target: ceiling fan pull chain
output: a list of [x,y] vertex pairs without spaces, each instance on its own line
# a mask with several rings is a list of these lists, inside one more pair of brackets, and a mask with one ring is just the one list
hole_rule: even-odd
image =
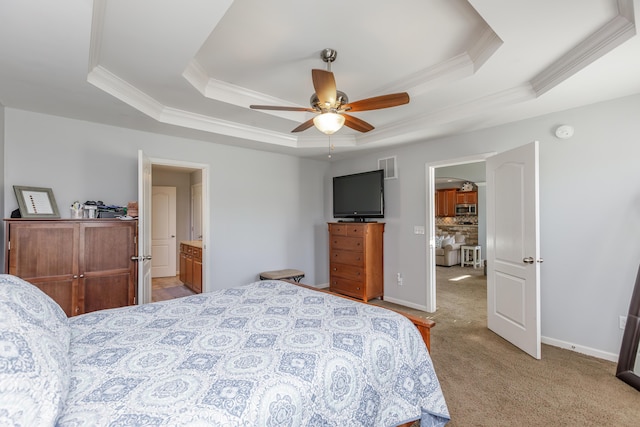
[[334,145],[331,142],[331,136],[330,134],[328,135],[329,141],[329,151],[328,158],[330,159],[332,156],[332,154],[331,154],[334,149]]

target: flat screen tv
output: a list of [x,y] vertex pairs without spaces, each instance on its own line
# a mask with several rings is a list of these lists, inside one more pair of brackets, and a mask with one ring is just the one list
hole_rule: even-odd
[[363,222],[370,218],[384,218],[384,170],[375,170],[373,171],[335,177],[333,179],[333,214],[334,218],[351,218],[355,221]]

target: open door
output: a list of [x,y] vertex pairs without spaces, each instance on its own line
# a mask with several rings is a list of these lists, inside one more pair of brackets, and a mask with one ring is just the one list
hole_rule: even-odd
[[138,257],[138,293],[137,304],[143,304],[150,303],[152,292],[151,263],[151,207],[152,185],[152,169],[151,160],[145,156],[142,150],[138,150],[138,157]]
[[540,302],[539,275],[541,259],[539,255],[538,168],[538,141],[488,158],[486,162],[487,190],[487,316],[488,328],[537,359],[541,358],[540,327]]
[[151,240],[152,244],[152,279],[158,277],[176,277],[177,256],[176,227],[176,202],[177,192],[176,187],[170,186],[152,186],[152,226],[151,224],[152,236]]

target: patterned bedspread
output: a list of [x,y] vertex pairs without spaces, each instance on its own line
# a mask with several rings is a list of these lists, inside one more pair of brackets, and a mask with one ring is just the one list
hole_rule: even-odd
[[163,302],[91,313],[69,319],[72,334],[70,347],[71,375],[69,393],[58,422],[60,426],[324,426],[393,426],[420,418],[423,426],[444,425],[450,416],[426,347],[413,324],[397,313],[278,281],[263,281],[240,287]]

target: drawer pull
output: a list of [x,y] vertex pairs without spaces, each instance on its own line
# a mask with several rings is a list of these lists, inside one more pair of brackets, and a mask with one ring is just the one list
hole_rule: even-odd
[[336,269],[334,266],[333,271],[337,271],[337,267]]

